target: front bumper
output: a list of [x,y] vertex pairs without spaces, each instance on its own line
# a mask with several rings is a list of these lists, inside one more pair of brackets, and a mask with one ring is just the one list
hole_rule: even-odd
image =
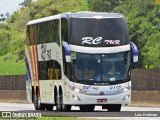
[[[129,91],[118,94],[110,95],[88,95],[80,93],[74,92],[76,91],[72,91],[69,93],[71,93],[69,97],[69,101],[68,99],[66,103],[65,101],[65,104],[74,105],[86,105],[91,104],[98,105],[113,104],[129,104],[131,101],[131,92],[129,89]],[[102,99],[105,100],[100,102],[97,100],[102,100]]]

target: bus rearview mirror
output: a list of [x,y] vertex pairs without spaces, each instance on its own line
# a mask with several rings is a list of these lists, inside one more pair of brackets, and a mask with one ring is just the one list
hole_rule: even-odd
[[65,54],[66,62],[71,62],[71,53],[69,45],[67,42],[63,42],[63,46],[65,47]]
[[133,62],[138,62],[138,50],[136,45],[132,42],[130,42],[131,48],[132,48],[133,58]]

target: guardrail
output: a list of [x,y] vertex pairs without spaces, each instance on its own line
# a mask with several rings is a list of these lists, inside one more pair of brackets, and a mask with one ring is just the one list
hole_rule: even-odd
[[26,89],[25,76],[26,75],[8,75],[6,76],[0,76],[0,90],[25,90]]
[[133,70],[132,71],[132,90],[141,91],[159,91],[160,89],[160,69],[135,69]]

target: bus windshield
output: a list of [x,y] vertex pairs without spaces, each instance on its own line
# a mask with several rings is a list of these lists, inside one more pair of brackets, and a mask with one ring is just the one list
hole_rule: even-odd
[[127,28],[126,23],[124,18],[109,18],[97,19],[91,18],[93,19],[87,18],[71,18],[70,22],[69,33],[69,43],[74,45],[92,47],[110,47],[115,46],[128,44],[129,42],[129,36],[127,32],[128,31]]
[[73,72],[72,71],[73,80],[79,82],[83,81],[90,82],[107,82],[108,84],[113,83],[115,83],[119,81],[124,81],[122,82],[128,81],[129,67],[129,61],[130,59],[129,52],[118,53],[110,54],[92,54],[78,53],[72,52],[73,55],[74,53],[74,58],[72,58]]

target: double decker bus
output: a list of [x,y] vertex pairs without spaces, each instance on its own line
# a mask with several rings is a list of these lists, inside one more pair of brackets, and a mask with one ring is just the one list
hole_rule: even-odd
[[27,68],[26,83],[27,99],[34,104],[36,110],[53,110],[54,106],[59,111],[70,111],[72,106],[79,106],[81,111],[94,111],[95,106],[102,106],[102,109],[106,109],[109,111],[120,111],[122,105],[130,103],[131,99],[131,70],[130,66],[131,57],[133,54],[133,62],[138,62],[138,51],[136,45],[130,41],[125,18],[122,14],[116,13],[81,12],[77,13],[66,13],[34,20],[28,22],[27,26],[26,51],[26,70]]

